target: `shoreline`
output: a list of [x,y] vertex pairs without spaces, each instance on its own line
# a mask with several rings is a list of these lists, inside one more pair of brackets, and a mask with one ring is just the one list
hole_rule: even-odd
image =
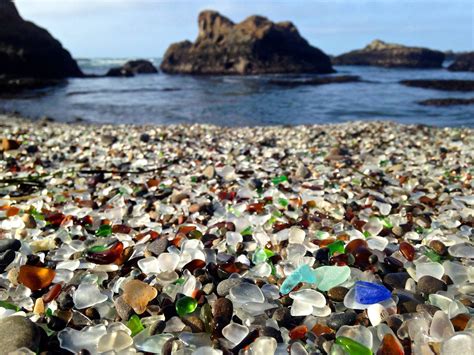
[[[208,354],[237,353],[242,349],[286,353],[288,347],[322,352],[345,345],[354,331],[381,335],[364,344],[354,343],[367,353],[402,347],[396,329],[412,326],[411,321],[454,323],[457,332],[435,342],[447,352],[466,336],[473,306],[469,285],[472,280],[474,209],[474,129],[465,128],[444,128],[379,121],[360,121],[340,124],[299,126],[221,127],[209,125],[134,126],[128,125],[90,125],[82,123],[38,122],[1,115],[0,188],[0,278],[2,289],[0,324],[5,349],[22,346],[40,351],[106,353],[119,349],[124,353],[147,352],[158,353],[176,346]],[[408,335],[402,343],[416,349],[431,346],[420,337]]]

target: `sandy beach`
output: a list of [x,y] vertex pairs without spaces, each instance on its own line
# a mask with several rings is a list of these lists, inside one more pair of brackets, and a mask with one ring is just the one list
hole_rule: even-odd
[[[364,354],[389,346],[420,351],[443,348],[443,354],[458,348],[463,334],[474,326],[467,315],[474,310],[472,293],[474,248],[472,241],[474,217],[473,176],[474,135],[472,129],[438,128],[382,122],[362,122],[316,126],[229,128],[206,125],[143,126],[67,124],[0,116],[2,147],[0,163],[0,260],[1,271],[0,318],[16,313],[27,317],[10,316],[0,335],[3,344],[57,352],[125,354],[138,352],[167,353],[179,350],[181,354],[260,353],[273,349],[277,353],[327,352],[350,341],[355,328]],[[438,326],[460,332],[450,341],[436,330]],[[415,325],[432,323],[431,329]]]

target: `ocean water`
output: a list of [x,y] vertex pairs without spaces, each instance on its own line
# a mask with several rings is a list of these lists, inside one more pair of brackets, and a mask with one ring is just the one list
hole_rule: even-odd
[[[355,66],[336,66],[337,75],[359,75],[365,82],[315,86],[281,87],[273,85],[268,81],[277,78],[295,78],[296,76],[277,76],[273,75],[240,77],[236,76],[190,76],[158,74],[154,75],[141,75],[131,78],[104,78],[70,79],[67,85],[42,90],[15,98],[0,99],[0,111],[15,111],[32,118],[48,116],[60,121],[74,121],[79,119],[96,123],[159,124],[190,123],[207,123],[230,126],[335,123],[356,120],[389,120],[405,123],[417,123],[441,126],[463,126],[474,127],[474,106],[431,107],[418,105],[417,101],[433,98],[465,98],[474,97],[474,93],[447,92],[406,87],[398,83],[402,79],[474,79],[474,73],[454,73],[446,70],[390,69]],[[85,73],[103,74],[111,67],[123,64],[128,59],[80,59],[79,63]],[[303,75],[296,78],[310,78],[312,75]],[[160,59],[152,59],[158,67]]]

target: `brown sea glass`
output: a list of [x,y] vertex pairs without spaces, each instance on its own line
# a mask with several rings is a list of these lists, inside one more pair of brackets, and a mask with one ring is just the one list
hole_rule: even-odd
[[42,289],[48,287],[52,282],[56,274],[56,272],[52,269],[42,267],[27,265],[22,265],[20,269],[18,277],[18,282],[24,285],[34,291]]

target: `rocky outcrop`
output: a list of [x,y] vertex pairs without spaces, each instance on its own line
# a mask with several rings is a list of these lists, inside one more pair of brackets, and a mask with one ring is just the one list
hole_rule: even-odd
[[115,77],[119,76],[123,76],[128,77],[133,76],[137,74],[153,74],[158,73],[157,68],[150,61],[144,60],[134,60],[126,62],[122,67],[111,68],[106,75],[107,76]]
[[474,72],[474,52],[469,52],[460,55],[456,57],[455,61],[448,68],[448,70],[453,71],[469,71]]
[[400,81],[400,83],[407,86],[428,89],[447,91],[460,91],[465,92],[474,91],[474,80],[457,80],[427,79],[421,79],[419,80],[406,80]]
[[379,40],[375,40],[364,48],[359,50],[355,50],[338,56],[333,59],[333,64],[338,65],[362,65],[388,67],[426,68],[440,68],[446,55],[442,52],[418,47],[410,47],[397,44],[390,44]]
[[63,48],[60,42],[55,39],[44,29],[30,22],[23,20],[19,14],[14,4],[11,0],[0,0],[0,76],[6,77],[53,78],[78,77],[83,75],[77,64],[68,51]]
[[421,105],[428,106],[444,107],[448,106],[469,105],[474,105],[474,98],[470,98],[466,99],[462,98],[443,98],[439,99],[429,99],[417,102]]
[[233,74],[242,75],[276,73],[333,73],[329,57],[319,49],[311,46],[299,33],[295,26],[290,22],[273,23],[266,18],[259,16],[252,16],[240,23],[235,24],[227,18],[214,11],[203,11],[198,17],[199,35],[195,42],[185,41],[173,44],[166,51],[161,67],[162,71],[168,73],[201,74]]

